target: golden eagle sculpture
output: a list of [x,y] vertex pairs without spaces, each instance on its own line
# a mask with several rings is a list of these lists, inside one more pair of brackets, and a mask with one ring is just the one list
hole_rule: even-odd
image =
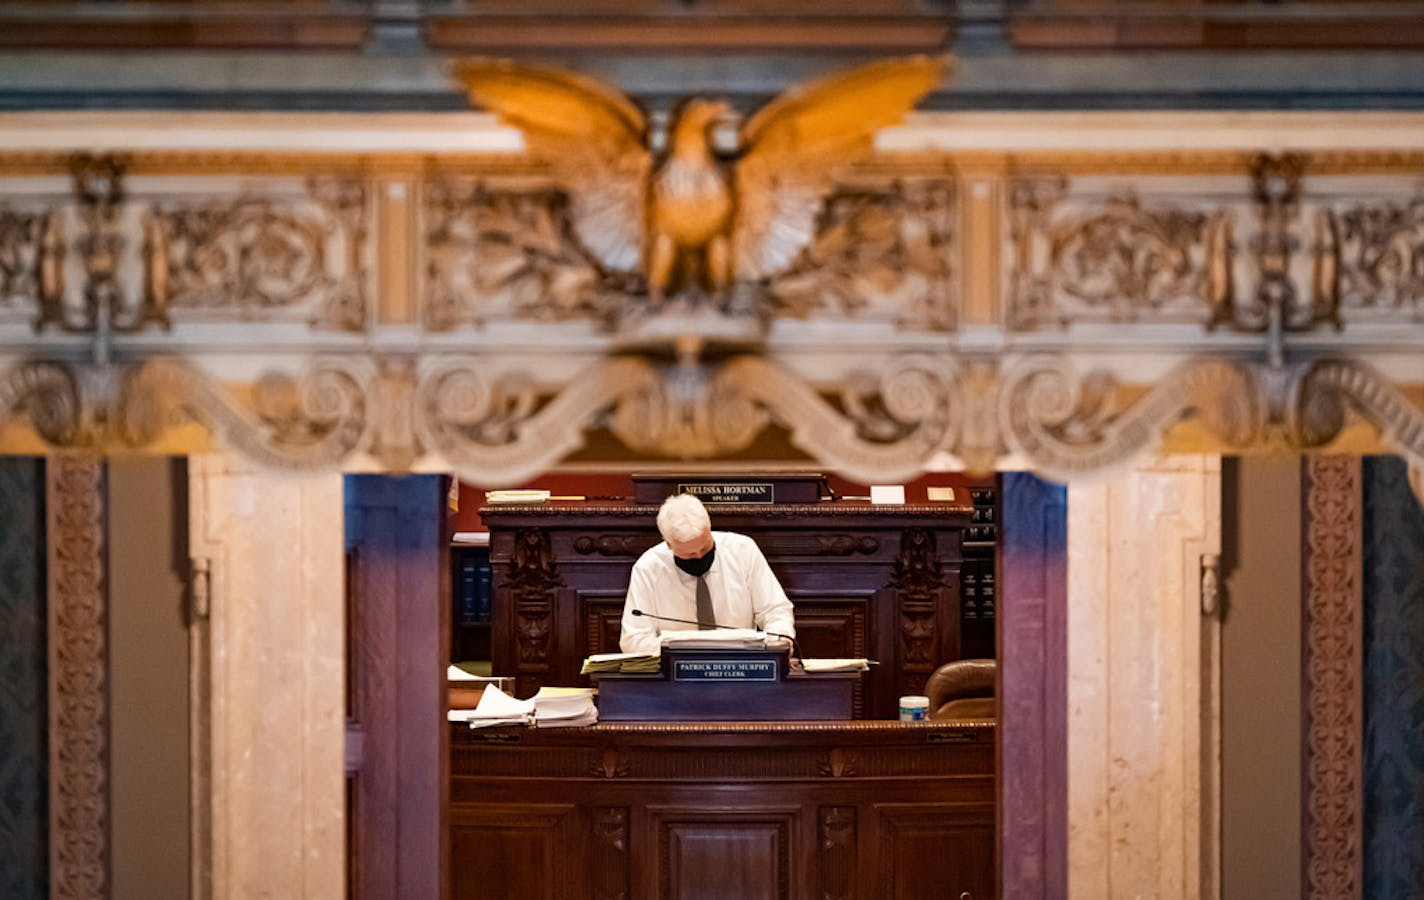
[[694,284],[723,297],[736,282],[765,280],[790,266],[810,242],[835,169],[870,151],[875,131],[900,122],[918,100],[942,82],[950,65],[948,58],[916,56],[878,61],[812,81],[781,93],[741,123],[734,152],[719,152],[713,132],[726,123],[730,110],[726,103],[693,97],[675,106],[660,150],[654,151],[649,116],[626,94],[593,78],[558,68],[500,60],[475,59],[456,62],[453,71],[474,102],[523,132],[530,151],[551,163],[569,198],[570,223],[575,237],[606,271],[641,273],[654,302]]

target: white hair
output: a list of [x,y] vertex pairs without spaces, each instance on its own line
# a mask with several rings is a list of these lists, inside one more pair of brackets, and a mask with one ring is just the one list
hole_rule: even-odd
[[705,507],[698,498],[690,494],[676,494],[667,498],[663,503],[657,516],[657,525],[660,533],[666,541],[683,543],[694,540],[711,530],[710,518]]

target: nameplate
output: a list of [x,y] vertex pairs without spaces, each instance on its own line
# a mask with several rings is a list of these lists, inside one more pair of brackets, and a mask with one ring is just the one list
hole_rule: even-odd
[[678,483],[676,492],[691,494],[706,503],[774,504],[774,487],[772,483],[726,482],[716,483]]
[[772,682],[778,681],[776,659],[735,660],[674,659],[673,681],[717,681]]

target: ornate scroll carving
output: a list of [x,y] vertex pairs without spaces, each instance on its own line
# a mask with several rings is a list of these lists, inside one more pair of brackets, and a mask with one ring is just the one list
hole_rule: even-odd
[[1065,361],[1047,356],[1027,359],[1008,375],[999,397],[1001,422],[1008,445],[1033,460],[1039,472],[1064,480],[1078,473],[1105,470],[1124,463],[1151,445],[1171,425],[1191,412],[1199,416],[1208,429],[1230,446],[1245,446],[1264,436],[1271,412],[1268,398],[1253,367],[1225,360],[1203,359],[1186,363],[1166,375],[1144,396],[1124,410],[1115,408],[1118,393],[1111,379],[1097,375],[1079,379]]
[[651,546],[649,538],[645,536],[627,535],[583,535],[575,539],[573,547],[576,552],[582,555],[596,554],[606,557],[638,557]]
[[1201,321],[1208,288],[1208,234],[1225,213],[1208,213],[1159,205],[1145,206],[1135,193],[1061,210],[1069,196],[1066,177],[1022,178],[1009,185],[1009,212],[1013,257],[1007,311],[1010,328],[1023,329],[1082,321],[1132,322],[1150,311],[1154,321]]
[[955,328],[958,304],[955,296],[953,258],[957,211],[952,182],[941,180],[894,181],[882,190],[843,190],[829,200],[817,237],[791,269],[771,280],[767,289],[775,311],[803,318],[823,311],[849,318],[873,315],[888,304],[892,317],[915,327],[946,330]]
[[821,873],[821,900],[849,900],[854,896],[856,881],[856,808],[848,807],[819,807],[818,812],[819,866]]
[[308,469],[334,467],[367,442],[368,395],[354,373],[333,364],[318,364],[298,379],[283,373],[269,373],[257,383],[250,410],[207,375],[171,360],[154,360],[130,372],[117,389],[115,422],[124,443],[138,447],[156,438],[176,417],[192,418],[216,434],[224,444],[255,461],[275,468]]
[[550,661],[549,644],[553,630],[554,592],[563,584],[553,552],[548,531],[530,527],[517,532],[503,588],[513,599],[513,618],[520,673],[548,670]]
[[596,807],[591,810],[593,828],[592,867],[593,900],[626,900],[630,895],[629,876],[630,868],[628,854],[628,809],[624,807]]
[[1362,896],[1362,836],[1363,820],[1362,605],[1363,525],[1361,465],[1358,457],[1321,456],[1306,460],[1306,557],[1305,662],[1306,720],[1304,866],[1308,898],[1357,898]]
[[870,555],[879,551],[879,541],[868,535],[857,536],[846,534],[816,534],[815,538],[816,542],[815,554],[826,556],[850,556],[855,554]]
[[309,197],[292,199],[246,196],[229,203],[154,206],[145,223],[145,288],[147,303],[155,309],[173,308],[196,313],[261,320],[285,311],[305,310],[312,324],[344,330],[363,330],[367,311],[364,248],[367,238],[367,191],[362,181],[314,178],[308,185]]
[[938,662],[938,634],[936,626],[940,596],[945,587],[944,572],[938,557],[935,535],[930,529],[909,527],[902,532],[899,554],[892,569],[889,586],[896,591],[900,625],[902,672],[910,673],[902,687],[906,693],[919,693],[928,674]]
[[98,456],[55,455],[47,463],[49,617],[48,621],[50,746],[50,876],[52,898],[87,898],[108,896],[108,676],[104,465]]
[[[1317,249],[1318,265],[1338,262],[1338,286],[1341,302],[1351,313],[1405,313],[1415,322],[1424,316],[1424,197],[1417,196],[1404,204],[1361,205],[1347,206],[1338,215],[1339,246],[1324,246]],[[1335,225],[1336,219],[1334,211],[1320,210],[1318,216],[1329,216],[1328,224]]]

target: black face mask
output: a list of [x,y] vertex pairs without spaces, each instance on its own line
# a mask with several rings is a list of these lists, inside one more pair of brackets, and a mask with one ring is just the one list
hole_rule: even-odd
[[675,565],[684,572],[696,578],[706,574],[712,565],[715,557],[716,549],[715,543],[702,557],[687,559],[674,557]]

